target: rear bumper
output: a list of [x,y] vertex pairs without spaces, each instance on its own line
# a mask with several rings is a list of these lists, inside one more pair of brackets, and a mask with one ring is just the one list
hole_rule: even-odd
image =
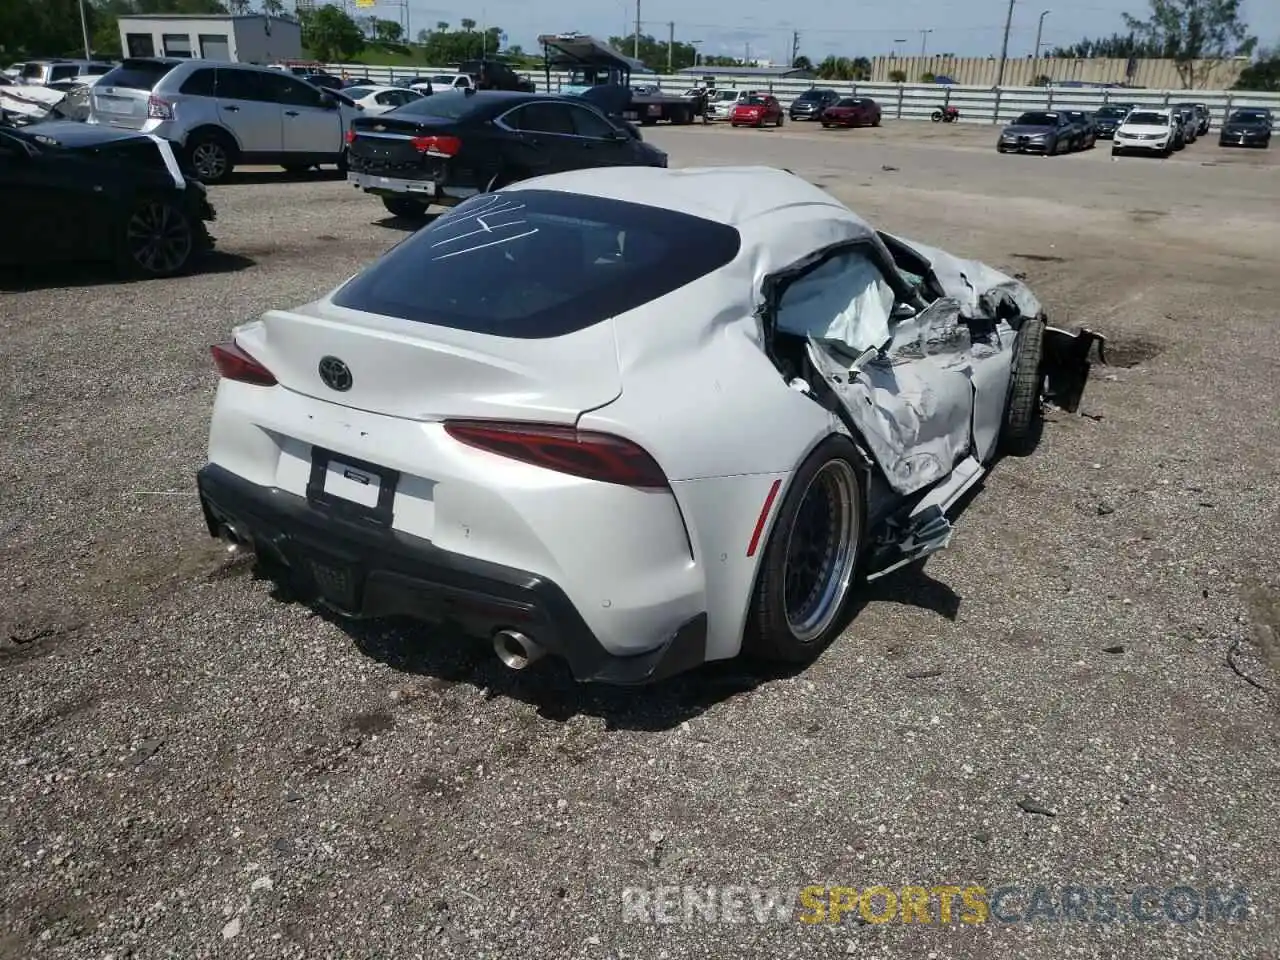
[[426,201],[445,204],[458,202],[476,195],[481,192],[478,188],[448,185],[429,179],[415,179],[390,177],[353,171],[348,173],[348,182],[357,188],[374,195],[393,197],[419,197]]
[[198,471],[197,484],[209,534],[217,537],[226,525],[253,547],[264,570],[303,599],[320,601],[346,615],[362,617],[405,616],[432,622],[452,622],[485,639],[504,628],[520,630],[566,661],[576,680],[625,685],[646,684],[700,665],[706,658],[707,614],[695,615],[655,649],[635,656],[615,656],[602,647],[562,588],[538,574],[456,554],[402,532],[343,519],[321,504],[279,489],[255,484],[211,463]]

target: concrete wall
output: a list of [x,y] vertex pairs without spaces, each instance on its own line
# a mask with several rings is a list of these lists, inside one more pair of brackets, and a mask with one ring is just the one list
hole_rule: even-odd
[[[122,49],[126,57],[133,53],[129,41],[130,35],[146,35],[151,37],[155,56],[169,56],[164,37],[186,37],[191,57],[264,64],[284,59],[300,59],[302,54],[301,27],[296,21],[259,15],[194,17],[158,15],[154,16],[120,17],[119,24]],[[225,54],[219,52],[221,45],[212,42],[212,38],[226,37]]]
[[[1006,61],[1003,85],[1013,87],[1034,85],[1036,77],[1043,75],[1060,82],[1065,80],[1101,83],[1126,83],[1127,59],[1093,59],[1039,58],[1023,57]],[[996,58],[895,57],[877,57],[872,62],[872,82],[888,83],[894,70],[904,71],[908,82],[919,82],[926,73],[949,76],[962,85],[995,87],[1000,64]],[[1178,89],[1184,86],[1173,61],[1161,59],[1141,59],[1136,62],[1136,72],[1129,82],[1136,86],[1151,89]],[[1195,70],[1197,89],[1219,90],[1231,87],[1248,64],[1248,60],[1235,60],[1212,64],[1196,64]]]

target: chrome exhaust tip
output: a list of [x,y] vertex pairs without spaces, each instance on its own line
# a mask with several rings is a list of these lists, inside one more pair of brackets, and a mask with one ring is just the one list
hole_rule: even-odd
[[494,651],[505,666],[513,670],[523,670],[546,655],[546,649],[522,633],[511,630],[501,630],[494,635],[493,642]]

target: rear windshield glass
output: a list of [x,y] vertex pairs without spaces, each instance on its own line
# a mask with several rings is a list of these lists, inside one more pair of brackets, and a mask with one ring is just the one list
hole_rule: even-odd
[[499,336],[531,339],[560,336],[591,326],[659,298],[723,266],[737,255],[741,238],[734,227],[661,208],[555,191],[520,190],[474,197],[413,235],[340,289],[332,299],[338,306],[414,321]]
[[475,95],[468,95],[460,91],[447,91],[428,97],[424,97],[414,101],[399,110],[401,114],[423,115],[455,120],[465,117],[477,109],[477,104],[483,102],[478,100]]
[[99,83],[105,87],[113,86],[141,90],[152,90],[160,79],[173,69],[176,64],[147,60],[125,60],[122,64],[105,74]]

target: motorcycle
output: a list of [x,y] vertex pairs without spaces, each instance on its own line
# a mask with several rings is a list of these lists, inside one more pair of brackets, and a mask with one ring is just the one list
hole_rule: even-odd
[[931,118],[933,122],[941,122],[952,123],[959,119],[959,108],[949,105],[933,111]]

